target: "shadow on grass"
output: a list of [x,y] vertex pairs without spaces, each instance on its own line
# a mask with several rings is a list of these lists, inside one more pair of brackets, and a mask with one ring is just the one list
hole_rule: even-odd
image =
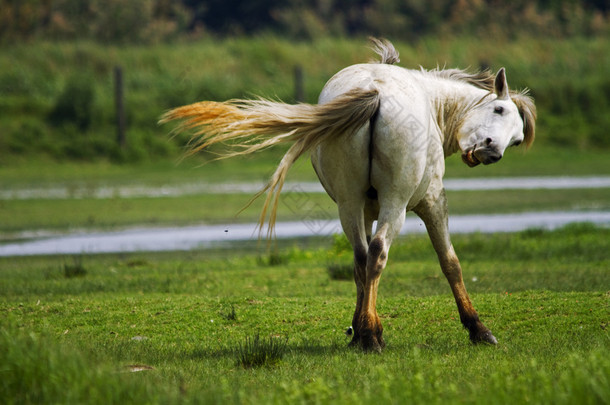
[[[337,354],[348,352],[355,349],[348,347],[348,339],[344,342],[336,341],[326,343],[309,340],[304,340],[300,342],[293,342],[289,337],[284,347],[284,351],[285,355],[327,356]],[[199,347],[192,350],[176,353],[176,358],[183,360],[196,360],[211,359],[215,360],[230,359],[236,359],[240,350],[240,341],[232,344],[222,344],[218,347],[214,348],[207,348]]]

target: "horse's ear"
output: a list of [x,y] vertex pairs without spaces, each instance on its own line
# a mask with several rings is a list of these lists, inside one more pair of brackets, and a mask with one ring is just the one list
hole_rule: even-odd
[[505,69],[503,66],[496,75],[494,85],[494,90],[497,97],[499,99],[507,100],[509,97],[509,93],[508,86],[506,78]]

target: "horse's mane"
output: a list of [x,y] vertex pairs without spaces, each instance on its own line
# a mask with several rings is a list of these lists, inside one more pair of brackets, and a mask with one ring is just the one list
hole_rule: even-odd
[[[459,69],[441,69],[437,67],[436,69],[428,70],[421,68],[422,72],[428,73],[440,78],[462,81],[488,91],[493,91],[495,76],[488,70],[472,73]],[[400,62],[399,55],[392,43],[388,40],[384,38],[380,38],[370,37],[371,49],[382,59],[379,61],[371,61],[374,63],[388,64],[392,65]]]
[[422,69],[423,72],[431,74],[436,77],[451,80],[464,82],[472,85],[478,88],[489,91],[493,91],[494,85],[495,75],[488,70],[484,70],[473,73],[471,73],[461,69],[441,69],[437,67],[436,69],[428,70]]
[[533,99],[529,94],[529,90],[527,88],[521,91],[510,91],[510,96],[512,100],[516,105],[522,118],[524,125],[524,141],[527,148],[529,148],[533,142],[535,137],[535,124],[537,117],[537,110]]
[[[399,54],[396,50],[393,45],[389,40],[382,38],[378,38],[370,37],[369,39],[371,43],[371,49],[382,58],[378,63],[384,64],[388,64],[392,65],[396,63],[400,62]],[[375,60],[373,63],[377,63]]]

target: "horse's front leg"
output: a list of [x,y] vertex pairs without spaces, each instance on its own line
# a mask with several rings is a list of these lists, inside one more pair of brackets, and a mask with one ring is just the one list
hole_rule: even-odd
[[448,214],[446,198],[444,188],[436,198],[427,197],[414,210],[419,217],[424,221],[429,235],[440,262],[441,268],[449,283],[456,301],[461,321],[464,326],[469,331],[471,342],[476,343],[484,342],[497,345],[497,340],[486,326],[481,322],[466,290],[463,280],[461,267],[457,256],[450,241],[448,226]]

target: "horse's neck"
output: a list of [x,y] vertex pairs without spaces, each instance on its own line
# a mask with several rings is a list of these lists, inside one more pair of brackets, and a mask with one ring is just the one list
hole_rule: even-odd
[[429,81],[427,88],[429,90],[432,102],[433,112],[441,132],[440,136],[443,146],[445,158],[459,150],[458,135],[460,129],[469,110],[484,98],[489,93],[485,90],[477,88],[469,84],[453,80],[432,77],[425,79]]

